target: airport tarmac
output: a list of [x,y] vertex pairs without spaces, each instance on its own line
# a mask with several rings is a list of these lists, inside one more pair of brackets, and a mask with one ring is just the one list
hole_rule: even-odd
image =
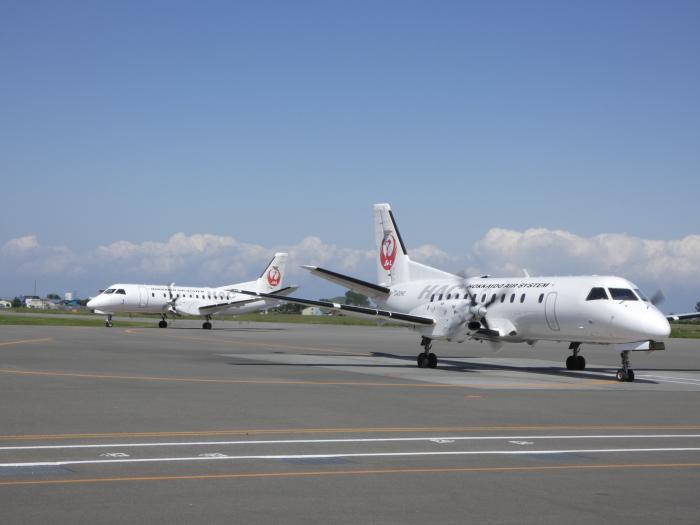
[[418,337],[407,329],[224,322],[205,332],[198,321],[178,321],[168,329],[147,329],[5,326],[0,329],[0,487],[3,523],[87,522],[94,523],[153,522],[186,523],[591,523],[697,523],[700,519],[700,340],[669,340],[666,352],[631,355],[637,381],[623,384],[614,379],[620,356],[606,347],[582,346],[589,367],[583,372],[565,370],[566,344],[508,345],[495,354],[486,343],[433,343],[440,362],[436,369],[417,369]]

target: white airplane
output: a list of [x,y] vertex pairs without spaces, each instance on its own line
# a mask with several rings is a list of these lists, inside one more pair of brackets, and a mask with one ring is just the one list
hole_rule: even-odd
[[436,368],[437,356],[430,352],[433,340],[462,342],[468,339],[486,341],[496,346],[506,343],[526,343],[533,345],[538,341],[568,342],[572,355],[565,360],[568,370],[585,370],[585,359],[579,352],[582,344],[609,345],[621,353],[622,366],[616,374],[619,381],[634,381],[634,373],[630,366],[629,355],[631,351],[665,350],[663,339],[670,335],[669,320],[700,317],[700,313],[666,316],[632,283],[624,278],[612,276],[526,277],[497,278],[488,276],[465,278],[411,260],[400,235],[389,204],[375,204],[374,213],[378,285],[314,266],[303,266],[313,274],[371,297],[379,309],[344,305],[252,291],[245,294],[326,308],[351,315],[388,320],[408,325],[420,334],[423,350],[417,357],[418,366]]
[[111,328],[113,314],[119,312],[157,314],[161,315],[160,328],[166,328],[168,324],[166,320],[168,315],[174,316],[187,315],[204,317],[203,329],[212,329],[211,318],[215,315],[236,315],[276,307],[280,302],[274,299],[254,298],[231,291],[235,289],[248,290],[260,292],[273,292],[280,296],[293,292],[297,287],[282,288],[282,284],[288,253],[277,253],[258,279],[248,282],[233,284],[215,288],[201,287],[186,287],[170,285],[134,284],[113,284],[87,303],[87,307],[102,315],[106,315],[105,325]]

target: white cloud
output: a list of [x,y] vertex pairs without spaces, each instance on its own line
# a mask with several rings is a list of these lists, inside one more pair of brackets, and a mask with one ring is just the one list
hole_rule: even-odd
[[[302,284],[311,298],[325,292],[328,285],[299,269],[301,264],[314,264],[371,281],[375,279],[375,249],[354,249],[325,243],[319,237],[309,236],[292,245],[267,246],[241,242],[230,236],[176,233],[164,241],[149,241],[135,243],[123,239],[79,254],[64,246],[43,246],[34,234],[7,241],[0,248],[0,295],[21,293],[12,287],[41,276],[50,288],[80,289],[85,295],[111,282],[123,281],[142,282],[171,282],[211,285],[233,283],[255,278],[276,251],[289,251],[287,283]],[[475,244],[470,252],[462,255],[450,254],[436,246],[428,244],[408,249],[413,259],[449,271],[466,268],[465,275],[520,275],[524,267],[533,275],[614,274],[630,278],[650,291],[659,287],[665,288],[667,297],[683,298],[683,304],[692,305],[700,298],[700,234],[674,240],[648,240],[624,234],[602,234],[591,237],[584,237],[562,230],[532,229],[521,231],[493,228]]]
[[602,234],[591,237],[582,237],[566,231],[542,229],[530,229],[522,232],[493,228],[475,245],[473,251],[475,260],[483,267],[493,273],[518,273],[523,267],[540,274],[610,273],[647,281],[655,281],[659,283],[669,283],[678,281],[696,283],[700,282],[700,235],[691,235],[679,240],[648,240],[624,234]]
[[1,255],[12,255],[17,256],[36,249],[40,246],[37,238],[34,234],[25,236],[10,240],[5,243],[0,250]]

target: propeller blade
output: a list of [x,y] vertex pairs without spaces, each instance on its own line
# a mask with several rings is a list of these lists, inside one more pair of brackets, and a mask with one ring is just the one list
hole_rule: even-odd
[[665,301],[665,296],[662,290],[660,289],[659,289],[651,296],[650,301],[654,306],[658,306],[659,305]]

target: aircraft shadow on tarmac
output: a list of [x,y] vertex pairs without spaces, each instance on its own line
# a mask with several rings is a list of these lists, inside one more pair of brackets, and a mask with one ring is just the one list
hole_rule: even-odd
[[[576,378],[588,380],[604,380],[617,383],[615,376],[617,369],[612,369],[608,367],[588,367],[585,372],[579,372],[567,370],[563,367],[547,366],[549,367],[535,366],[500,365],[474,362],[466,363],[445,358],[439,360],[438,369],[444,372],[463,373],[478,373],[484,371],[504,371],[541,374],[559,377]],[[396,359],[407,363],[406,364],[344,363],[295,363],[273,362],[230,362],[230,366],[276,366],[340,368],[416,368],[415,357],[407,356],[402,356],[380,352],[372,352],[372,356]],[[635,379],[635,383],[652,384],[658,384],[657,381],[639,377]],[[463,359],[480,359],[477,357],[463,357]],[[336,356],[342,357],[343,353]]]
[[[235,328],[231,327],[225,328],[213,328],[209,331],[239,332],[263,332],[282,331],[286,330],[283,328],[261,327],[239,327]],[[200,327],[170,327],[169,330],[184,330],[204,332],[204,330]]]

